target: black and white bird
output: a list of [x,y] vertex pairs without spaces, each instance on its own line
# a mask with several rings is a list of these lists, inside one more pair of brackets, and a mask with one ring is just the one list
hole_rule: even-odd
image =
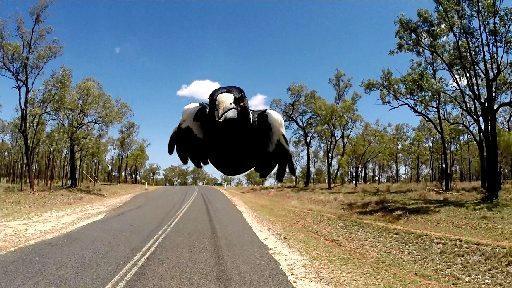
[[172,155],[176,151],[182,163],[187,164],[189,160],[198,168],[210,163],[223,174],[230,176],[240,175],[254,168],[261,178],[265,178],[277,167],[276,180],[281,183],[285,176],[287,167],[290,174],[295,175],[295,168],[289,148],[288,140],[285,135],[284,121],[281,115],[275,111],[269,109],[259,110],[250,110],[245,92],[241,88],[234,86],[216,88],[209,96],[209,103],[193,103],[184,107],[182,118],[179,124],[174,130],[168,142],[168,153]]

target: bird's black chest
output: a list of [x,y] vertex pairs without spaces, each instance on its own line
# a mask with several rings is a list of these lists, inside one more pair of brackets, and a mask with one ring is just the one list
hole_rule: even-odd
[[240,121],[228,119],[218,123],[208,137],[208,143],[210,147],[209,156],[210,161],[221,173],[228,175],[238,175],[246,172],[253,168],[255,164],[256,158],[254,152],[252,154],[255,137],[254,130],[250,124]]

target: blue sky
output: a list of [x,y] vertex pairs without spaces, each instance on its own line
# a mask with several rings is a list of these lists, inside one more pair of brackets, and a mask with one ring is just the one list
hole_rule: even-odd
[[[323,96],[332,99],[333,93],[327,82],[337,68],[343,69],[353,80],[356,87],[364,79],[378,77],[382,68],[387,66],[402,72],[407,65],[407,57],[388,56],[388,51],[394,47],[394,21],[401,12],[412,16],[418,8],[432,7],[432,2],[427,0],[304,1],[86,1],[61,0],[54,3],[50,9],[48,21],[54,27],[55,35],[64,46],[64,54],[54,62],[43,77],[47,77],[52,69],[64,65],[73,69],[75,82],[89,75],[101,81],[108,93],[129,103],[135,112],[134,119],[141,127],[140,135],[150,141],[149,153],[151,162],[156,162],[164,167],[178,162],[177,156],[169,157],[166,152],[168,136],[181,117],[182,107],[195,100],[177,96],[177,92],[182,86],[196,80],[210,79],[224,85],[237,85],[243,88],[249,97],[258,94],[265,95],[268,103],[275,98],[283,98],[290,83],[300,82],[317,91]],[[379,104],[376,94],[363,97],[360,103],[360,111],[367,121],[400,122],[416,123],[417,119],[406,110],[390,111]],[[8,80],[0,78],[0,102],[2,106],[0,117],[9,118],[13,115],[16,97]],[[0,18],[25,13],[33,1],[14,1],[0,0]]]

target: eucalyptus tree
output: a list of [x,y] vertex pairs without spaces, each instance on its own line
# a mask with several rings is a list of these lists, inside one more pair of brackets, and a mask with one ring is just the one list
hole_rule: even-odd
[[196,167],[194,167],[189,171],[190,177],[190,183],[193,185],[205,184],[209,177],[208,173],[204,170]]
[[250,171],[244,174],[244,177],[247,185],[252,186],[260,186],[264,184],[265,181],[266,180],[259,177],[258,173],[253,170],[250,170]]
[[[328,189],[332,189],[332,185],[342,164],[336,158],[344,159],[347,149],[347,145],[349,138],[354,130],[359,119],[357,112],[356,103],[359,98],[359,94],[354,94],[351,99],[344,99],[337,103],[330,103],[320,97],[313,105],[315,115],[316,123],[315,131],[324,154],[326,162],[326,168]],[[333,172],[333,164],[337,163],[338,167]]]
[[410,128],[408,124],[400,123],[394,125],[390,127],[389,133],[390,147],[390,152],[393,164],[394,164],[394,169],[395,173],[393,178],[395,182],[399,183],[401,179],[400,168],[402,163],[404,159],[403,155],[407,144],[409,140],[409,132]]
[[51,26],[46,25],[46,16],[49,5],[49,1],[40,0],[29,10],[29,17],[18,16],[12,28],[4,20],[0,19],[0,74],[14,82],[13,88],[16,89],[18,99],[17,104],[17,111],[19,112],[18,131],[22,138],[25,167],[28,177],[29,183],[31,190],[35,190],[34,173],[33,166],[37,148],[34,138],[36,134],[30,132],[30,125],[33,106],[31,102],[34,92],[34,88],[48,63],[55,59],[61,54],[62,48],[58,40],[49,38],[53,31]]
[[1,119],[0,120],[0,184],[4,178],[8,178],[10,173],[9,174],[10,162],[9,155],[9,151],[11,148],[11,146],[8,140],[8,126],[7,122],[6,122]]
[[512,52],[512,9],[502,0],[435,0],[434,10],[420,9],[414,19],[401,15],[396,22],[397,53],[410,53],[416,59],[425,57],[429,58],[441,73],[437,76],[442,79],[439,91],[445,95],[458,111],[465,115],[475,129],[468,129],[469,134],[476,131],[484,144],[485,153],[479,153],[484,157],[485,165],[481,171],[486,171],[485,177],[486,201],[497,200],[501,186],[498,157],[497,117],[501,109],[512,106],[510,68],[510,56]]
[[330,103],[320,97],[313,105],[314,112],[316,115],[316,124],[315,131],[322,149],[326,162],[327,182],[329,190],[332,189],[333,175],[333,165],[336,155],[336,149],[339,143],[341,136],[339,125],[341,121],[341,112],[338,106]]
[[80,177],[78,177],[79,180],[84,178],[84,176],[89,180],[95,185],[100,179],[100,174],[103,169],[101,168],[106,166],[106,158],[108,153],[109,145],[107,141],[104,140],[107,138],[106,132],[97,133],[88,137],[83,138],[79,145],[79,157],[80,161],[79,168],[79,173]]
[[[316,139],[320,141],[315,141],[315,145],[311,151],[311,167],[312,175],[311,184],[326,184],[326,162],[325,151],[323,146],[326,146],[321,142],[322,140],[320,136]],[[303,168],[302,174],[304,174],[305,170]]]
[[304,147],[306,156],[304,186],[309,186],[311,179],[311,151],[315,135],[314,131],[315,125],[315,118],[316,116],[313,109],[313,104],[320,98],[315,90],[309,90],[304,84],[292,84],[287,88],[288,98],[286,101],[279,99],[273,100],[271,106],[282,113],[283,117],[288,129],[292,131],[292,138],[300,139],[301,143]]
[[67,141],[69,148],[69,175],[70,187],[74,188],[78,186],[77,170],[77,148],[81,142],[90,137],[99,133],[106,132],[113,125],[122,121],[130,112],[128,105],[118,99],[114,99],[104,91],[102,85],[97,81],[91,78],[87,78],[73,86],[72,79],[72,74],[70,70],[66,68],[62,68],[53,74],[44,87],[46,93],[56,100],[52,102],[53,120],[61,127],[66,135]]
[[[408,109],[432,126],[438,135],[441,141],[442,166],[441,173],[444,180],[443,189],[446,191],[450,190],[449,164],[448,157],[446,117],[448,113],[448,99],[442,92],[443,80],[440,76],[440,69],[434,59],[430,55],[422,54],[418,54],[419,60],[412,62],[407,72],[401,76],[396,77],[390,69],[383,69],[380,79],[364,81],[363,86],[367,92],[379,91],[381,102],[391,107],[391,110],[403,107]],[[398,159],[395,159],[395,179],[399,180]],[[398,45],[392,53],[398,53],[402,47]]]
[[148,174],[150,182],[151,180],[152,185],[156,185],[155,184],[156,177],[160,175],[161,170],[161,166],[155,163],[149,163],[148,166],[146,170],[149,175]]
[[221,180],[220,178],[221,183],[222,183],[227,186],[232,186],[235,179],[233,178],[235,177],[225,175],[221,175]]
[[163,176],[165,181],[167,185],[175,186],[178,185],[186,186],[189,182],[188,178],[189,174],[189,170],[180,166],[172,166],[165,168],[163,171]]
[[345,172],[340,170],[346,168],[346,154],[349,141],[362,119],[361,115],[359,115],[357,105],[362,96],[358,93],[350,90],[353,86],[352,79],[345,74],[342,70],[337,69],[333,76],[329,79],[329,83],[335,91],[334,103],[337,107],[338,114],[337,117],[335,127],[339,136],[339,145],[336,145],[334,153],[335,153],[338,159],[336,168],[333,177],[333,182],[335,182],[340,172],[341,171],[342,177],[344,183],[345,176]]
[[421,171],[426,162],[429,155],[429,150],[425,148],[428,146],[428,133],[433,129],[429,126],[422,120],[413,130],[410,144],[411,148],[411,156],[414,160],[415,182],[418,183],[421,181],[422,175]]
[[[131,121],[127,121],[122,124],[119,129],[119,135],[116,142],[116,147],[118,154],[119,161],[118,164],[118,183],[122,182],[121,181],[121,175],[124,175],[124,182],[127,183],[128,181],[128,156],[136,146],[137,142],[137,138],[139,130],[139,126],[135,122]],[[122,169],[124,164],[124,170]]]
[[127,162],[130,163],[130,171],[132,182],[137,185],[140,177],[139,175],[149,159],[147,152],[147,147],[149,146],[148,142],[144,139],[140,140],[137,140],[133,150],[130,153],[127,158]]
[[353,140],[349,142],[349,146],[348,153],[349,153],[354,172],[354,185],[357,187],[361,177],[361,172],[363,172],[363,178],[367,180],[367,165],[374,160],[385,150],[385,146],[382,145],[383,143],[384,134],[382,128],[378,125],[373,126],[372,124],[366,122],[362,124],[361,129],[358,134],[354,136]]
[[[499,149],[500,163],[501,163],[500,167],[506,167],[507,161],[512,158],[512,132],[508,131],[504,129],[500,129],[499,131],[498,129],[498,141]],[[504,168],[508,170],[510,168]]]

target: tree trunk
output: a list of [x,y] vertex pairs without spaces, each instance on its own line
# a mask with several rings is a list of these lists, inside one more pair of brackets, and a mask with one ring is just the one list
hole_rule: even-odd
[[65,175],[65,159],[66,158],[62,157],[61,162],[61,187],[64,187]]
[[443,182],[443,190],[445,191],[449,191],[451,186],[450,179],[451,177],[449,171],[449,166],[448,155],[446,139],[445,139],[444,135],[441,135],[442,156],[441,169],[441,174]]
[[359,168],[356,164],[356,166],[354,166],[354,183],[355,187],[358,187],[359,177]]
[[382,171],[383,167],[382,169],[383,165],[381,164],[379,164],[378,167],[377,182],[378,185],[380,185],[382,181]]
[[420,157],[418,154],[416,157],[416,183],[419,183],[420,181]]
[[487,193],[486,200],[491,201],[497,200],[499,195],[499,191],[501,188],[501,180],[499,168],[498,155],[497,133],[496,124],[496,117],[495,113],[491,113],[488,125],[489,129],[488,134],[485,138],[486,156],[486,173],[487,179],[486,183],[487,188],[486,191]]
[[52,191],[52,187],[55,176],[55,157],[54,152],[52,152],[51,157],[49,171],[49,187],[50,191]]
[[26,167],[25,166],[24,159],[25,159],[23,155],[21,155],[21,159],[20,174],[20,191],[23,191],[23,183],[25,179],[25,171]]
[[78,182],[78,186],[79,186],[83,183],[84,173],[83,169],[84,163],[83,164],[84,160],[83,162],[84,154],[82,149],[80,152],[79,160],[78,173],[78,178],[77,176]]
[[435,175],[434,168],[433,150],[432,147],[429,147],[430,156],[429,157],[429,162],[430,178],[430,182],[434,182],[435,181],[434,176]]
[[339,177],[339,174],[341,166],[339,163],[336,168],[335,172],[333,176],[333,184],[336,184]]
[[310,168],[311,162],[310,148],[310,143],[307,143],[307,141],[305,141],[306,147],[306,173],[304,182],[304,186],[307,187],[309,186],[311,179],[311,166]]
[[78,187],[77,171],[76,154],[76,145],[74,137],[70,137],[69,142],[69,172],[70,188],[74,188]]
[[25,152],[25,160],[27,173],[29,184],[30,189],[31,191],[35,191],[35,181],[33,167],[33,156],[31,152],[28,136],[28,135],[24,136],[23,135],[24,143],[26,142],[24,150]]
[[118,172],[117,183],[118,184],[120,184],[122,175],[122,166],[124,161],[124,157],[122,156],[120,156],[120,158],[117,171]]
[[367,163],[363,164],[363,183],[366,184],[368,183],[368,173],[367,164],[365,164]]
[[482,189],[486,190],[487,184],[487,180],[486,161],[484,143],[480,140],[477,144],[479,154],[480,170],[480,184]]
[[328,155],[327,156],[327,178],[328,190],[331,190],[332,188],[332,161],[328,159],[332,158]]
[[124,168],[124,183],[128,183],[128,172],[127,174],[128,166],[127,168],[128,161],[125,161]]
[[395,178],[397,184],[400,180],[399,178],[400,178],[398,158],[398,154],[399,153],[395,154]]

